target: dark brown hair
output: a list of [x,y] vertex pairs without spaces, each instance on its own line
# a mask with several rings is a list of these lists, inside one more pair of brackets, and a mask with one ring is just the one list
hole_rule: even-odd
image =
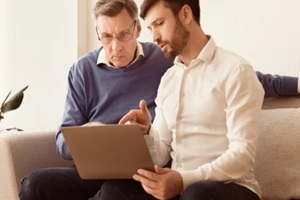
[[147,14],[147,13],[151,7],[152,7],[157,3],[161,1],[163,2],[166,7],[171,9],[175,17],[184,5],[188,5],[191,9],[193,14],[194,19],[199,25],[200,23],[200,9],[199,0],[144,0],[141,6],[141,8],[140,17],[144,19]]

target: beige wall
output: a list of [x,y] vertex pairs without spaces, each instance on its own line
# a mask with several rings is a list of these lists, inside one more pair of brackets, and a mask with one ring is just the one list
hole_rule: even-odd
[[78,51],[78,55],[79,57],[83,55],[89,51],[94,49],[98,47],[100,45],[98,41],[96,36],[92,18],[92,10],[93,6],[96,1],[97,0],[90,0],[86,1],[78,0]]
[[276,73],[295,76],[300,76],[300,11],[299,13],[300,4],[300,0],[289,0],[285,1],[281,0],[228,0],[224,1],[208,0],[201,0],[202,12],[202,20],[203,28],[207,33],[212,34],[219,45],[238,53],[244,57],[253,65],[255,69],[265,72]]
[[21,107],[17,110],[9,112],[4,115],[6,119],[2,120],[0,124],[0,128],[19,127],[27,130],[38,129],[56,129],[61,120],[66,92],[67,74],[70,67],[77,58],[77,3],[73,0],[53,0],[49,1],[33,0],[0,0],[0,58],[0,103],[11,89],[13,94],[28,84],[29,88],[25,92],[25,96]]

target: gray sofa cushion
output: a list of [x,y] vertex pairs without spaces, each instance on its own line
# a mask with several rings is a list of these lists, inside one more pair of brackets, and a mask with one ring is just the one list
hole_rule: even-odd
[[255,169],[256,177],[260,184],[263,195],[263,199],[274,199],[279,200],[296,199],[300,199],[300,108],[295,109],[293,108],[283,108],[277,109],[263,110],[259,131]]

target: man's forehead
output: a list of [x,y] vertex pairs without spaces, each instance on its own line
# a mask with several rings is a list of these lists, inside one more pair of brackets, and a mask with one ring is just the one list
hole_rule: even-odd
[[97,19],[97,27],[102,30],[104,31],[107,30],[120,30],[118,31],[126,30],[130,29],[132,24],[134,20],[131,17],[127,18],[117,17],[99,16]]
[[161,2],[156,4],[148,10],[147,15],[146,13],[145,19],[147,26],[148,26],[156,22],[156,21],[163,20],[165,19],[173,16],[173,14],[170,8],[168,8]]
[[134,20],[130,15],[126,9],[124,9],[126,8],[122,9],[120,13],[115,16],[99,15],[96,20],[98,26],[111,27],[128,27],[128,24],[130,27],[130,25]]

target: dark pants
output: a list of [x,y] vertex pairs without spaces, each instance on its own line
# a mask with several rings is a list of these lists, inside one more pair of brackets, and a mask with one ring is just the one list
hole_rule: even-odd
[[[155,200],[155,198],[144,191],[140,183],[133,180],[81,180],[75,167],[70,167],[68,168],[50,168],[40,169],[32,173],[22,181],[22,183],[19,194],[20,200]],[[244,187],[236,184],[226,184],[214,182],[198,182],[188,186],[181,196],[174,197],[172,200],[249,200],[259,200],[259,198],[256,194]]]
[[80,178],[78,173],[75,167],[69,167],[67,168],[50,168],[40,169],[32,173],[22,181],[21,187],[19,193],[20,200],[87,200],[95,195],[101,188],[103,181],[101,180],[84,180]]
[[[233,183],[227,184],[215,182],[197,182],[186,188],[186,189],[181,195],[173,198],[173,200],[236,200],[259,200],[259,197],[255,193],[244,187]],[[133,180],[110,180],[104,182],[100,192],[89,200],[155,200],[155,198],[145,192],[142,187],[140,183]]]

